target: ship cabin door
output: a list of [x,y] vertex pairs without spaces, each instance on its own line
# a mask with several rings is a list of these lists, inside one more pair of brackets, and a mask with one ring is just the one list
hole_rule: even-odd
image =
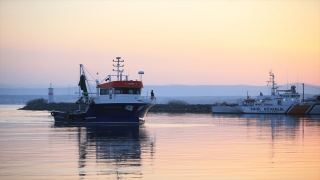
[[114,88],[110,88],[109,91],[109,99],[114,99],[114,94],[113,91],[114,93]]

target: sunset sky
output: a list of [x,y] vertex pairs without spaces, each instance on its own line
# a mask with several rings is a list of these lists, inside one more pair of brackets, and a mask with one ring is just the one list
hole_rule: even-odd
[[100,80],[112,72],[112,61],[117,56],[121,56],[125,61],[124,74],[129,74],[132,80],[139,79],[137,72],[143,69],[145,73],[143,80],[145,85],[185,84],[190,85],[265,85],[269,77],[269,71],[273,70],[279,85],[297,81],[320,86],[320,0],[278,0],[268,1],[264,0],[256,1],[249,0],[203,1],[108,1],[98,0],[94,1],[20,0],[0,0],[0,84],[39,84],[60,86],[77,85],[79,78],[79,63],[83,64],[95,78],[98,71]]

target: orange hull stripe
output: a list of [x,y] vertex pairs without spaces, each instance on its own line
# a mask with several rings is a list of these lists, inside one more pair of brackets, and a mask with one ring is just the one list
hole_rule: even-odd
[[306,114],[308,110],[310,107],[310,105],[305,105],[301,106],[295,106],[287,113],[290,114]]

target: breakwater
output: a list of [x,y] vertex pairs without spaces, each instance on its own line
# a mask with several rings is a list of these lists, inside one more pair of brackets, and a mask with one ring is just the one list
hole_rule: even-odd
[[[22,108],[19,109],[22,110],[44,110],[53,111],[51,110],[60,111],[69,111],[78,110],[79,108],[79,104],[71,103],[64,103],[60,102],[62,103],[50,103],[36,104],[32,104],[28,105],[28,104]],[[86,109],[86,105],[84,104],[80,104],[80,108],[82,109]]]
[[156,104],[156,105],[150,108],[149,111],[150,112],[159,112],[176,113],[211,113],[211,106],[213,105],[207,104]]
[[[205,104],[193,104],[181,105],[161,104],[156,104],[156,105],[150,108],[148,112],[158,112],[179,113],[210,113],[211,111],[211,106],[213,105]],[[53,111],[51,110],[60,111],[70,111],[77,110],[79,109],[79,105],[74,103],[46,103],[48,104],[36,105],[27,105],[20,109],[21,110],[44,110]],[[82,104],[81,105],[81,109],[86,109],[86,105]]]
[[[153,112],[182,113],[210,113],[211,111],[211,106],[213,105],[207,104],[157,104],[155,105],[149,109],[149,112]],[[19,110],[37,110],[37,111],[41,110],[45,110],[52,111],[52,110],[59,111],[70,111],[77,110],[79,109],[79,105],[74,103],[41,103],[39,104],[35,103],[32,103],[28,104]],[[81,109],[86,109],[86,104],[82,104],[80,105]]]
[[[213,105],[207,104],[187,104],[186,102],[177,100],[173,100],[166,104],[157,104],[150,108],[148,112],[157,112],[178,113],[211,113],[211,106]],[[26,106],[25,106],[19,110],[43,110],[54,111],[52,110],[59,111],[69,111],[78,110],[79,108],[79,104],[73,103],[62,103],[64,102],[56,103],[47,103],[46,99],[41,98],[39,99],[35,99],[27,102]],[[88,106],[85,104],[80,104],[80,108],[84,110]]]

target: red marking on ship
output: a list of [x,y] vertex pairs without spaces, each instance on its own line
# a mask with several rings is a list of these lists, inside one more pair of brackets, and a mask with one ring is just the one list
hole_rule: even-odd
[[114,81],[110,82],[98,85],[97,88],[118,88],[122,87],[123,89],[123,87],[136,88],[143,88],[143,85],[141,81]]

